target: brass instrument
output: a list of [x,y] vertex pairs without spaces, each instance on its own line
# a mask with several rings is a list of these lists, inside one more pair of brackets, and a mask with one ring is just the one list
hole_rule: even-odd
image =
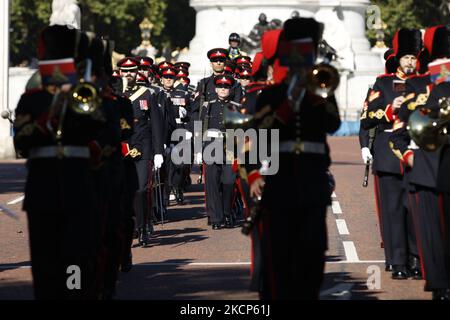
[[80,82],[70,91],[70,100],[69,104],[72,110],[79,114],[91,114],[101,105],[101,100],[95,87],[95,86],[90,83],[86,82]]
[[450,124],[450,97],[444,97],[439,100],[439,111],[437,116],[432,113],[430,109],[421,108],[417,109],[411,114],[408,122],[407,129],[412,140],[421,148],[426,151],[436,151],[448,141],[446,126]]
[[307,76],[307,88],[311,91],[320,96],[326,98],[335,92],[340,82],[339,74],[336,68],[329,64],[324,63],[320,63],[312,67],[310,71]]

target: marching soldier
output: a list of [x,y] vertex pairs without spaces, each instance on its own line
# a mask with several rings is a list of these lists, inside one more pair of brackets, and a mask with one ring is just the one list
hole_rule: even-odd
[[[259,290],[261,299],[318,299],[323,277],[327,244],[326,219],[327,206],[331,204],[331,194],[327,172],[330,164],[329,149],[326,142],[326,134],[335,132],[340,126],[339,114],[333,94],[329,91],[329,97],[325,99],[315,94],[312,88],[307,90],[305,80],[296,81],[298,75],[305,74],[312,65],[299,65],[294,62],[300,59],[288,60],[289,73],[283,82],[263,89],[257,100],[255,119],[255,128],[278,129],[280,133],[279,156],[279,169],[277,173],[263,178],[259,172],[258,167],[246,165],[250,187],[250,197],[261,198],[258,220],[262,221],[263,229],[260,244],[261,258],[259,274]],[[312,38],[313,48],[317,47],[322,35],[323,25],[310,18],[289,19],[284,23],[284,42],[303,38]],[[291,82],[293,90],[288,93],[288,87]]]
[[[95,143],[91,143],[97,136],[104,125],[104,118],[96,102],[90,101],[88,112],[80,107],[77,101],[71,99],[71,93],[77,81],[77,72],[82,75],[86,70],[75,69],[75,64],[82,62],[89,57],[88,36],[76,29],[58,25],[44,28],[41,34],[39,48],[40,70],[43,85],[43,89],[26,93],[21,97],[16,110],[14,143],[18,153],[27,159],[28,174],[25,189],[24,209],[27,213],[30,238],[30,248],[35,299],[96,299],[95,277],[99,235],[97,207],[90,170],[91,156],[90,147],[95,151]],[[72,291],[68,284],[68,274],[78,270],[81,275],[81,288]],[[72,62],[67,62],[67,57],[73,57]],[[90,87],[95,95],[97,89]]]
[[134,119],[134,130],[129,142],[127,155],[133,158],[138,178],[138,188],[136,192],[136,222],[139,235],[139,244],[143,246],[147,245],[149,240],[149,234],[152,228],[149,217],[150,209],[152,207],[149,203],[149,193],[151,188],[152,172],[152,167],[159,169],[163,162],[163,144],[161,123],[162,119],[161,111],[158,107],[156,95],[151,93],[146,87],[141,87],[136,85],[137,69],[140,62],[131,57],[127,57],[117,62],[122,74],[127,77],[128,82],[128,86],[125,92],[126,97],[132,102]]
[[[427,151],[417,146],[408,134],[407,126],[411,113],[417,109],[438,108],[438,103],[428,102],[430,93],[434,86],[428,73],[409,78],[406,82],[406,92],[404,101],[401,107],[394,125],[394,131],[390,140],[392,149],[397,156],[406,165],[405,174],[407,180],[409,196],[414,222],[418,235],[417,240],[419,245],[421,261],[426,283],[425,291],[433,291],[433,299],[448,299],[447,289],[449,288],[449,279],[446,273],[446,264],[444,250],[444,235],[442,231],[442,223],[440,215],[439,195],[437,189],[440,152]],[[431,62],[450,56],[447,37],[447,29],[443,25],[426,29],[425,36],[425,47]],[[446,84],[435,88],[444,88]],[[445,95],[445,90],[441,92]]]
[[152,68],[151,68],[153,64],[153,60],[149,57],[140,57],[139,59],[139,63],[138,72],[142,74],[146,79],[144,80],[139,85],[148,87],[151,93],[154,94],[158,94],[160,90],[161,89],[153,84],[154,76]]
[[177,203],[182,203],[184,199],[183,192],[185,177],[184,178],[185,164],[175,164],[170,159],[170,154],[171,150],[178,141],[171,141],[171,136],[174,129],[184,129],[184,124],[187,120],[187,116],[189,108],[189,92],[173,88],[176,76],[179,75],[186,78],[187,74],[185,71],[179,70],[177,74],[175,73],[175,69],[171,68],[167,68],[162,71],[162,82],[163,88],[170,102],[168,106],[170,109],[168,113],[170,118],[167,139],[167,144],[169,147],[167,154],[168,162],[167,160],[168,166],[167,192],[173,191],[176,199]]
[[[215,48],[208,51],[207,56],[211,63],[211,66],[213,70],[213,74],[210,76],[200,80],[197,86],[197,92],[195,98],[200,99],[204,101],[210,101],[216,98],[217,94],[215,90],[214,81],[214,76],[220,75],[224,73],[224,67],[227,60],[228,54],[228,50],[221,48]],[[241,89],[239,84],[235,83],[231,89],[230,99],[235,102],[239,102],[241,98]]]
[[[216,160],[217,154],[213,152],[211,160],[206,157],[202,158],[201,154],[197,155],[197,162],[201,164],[201,159],[204,159],[205,188],[206,206],[206,210],[213,230],[219,230],[223,222],[227,228],[233,225],[231,210],[233,195],[234,184],[236,177],[235,173],[230,162],[226,163],[225,157],[222,157],[222,161]],[[241,108],[240,104],[230,100],[230,92],[234,82],[233,77],[226,75],[219,75],[214,78],[214,84],[217,95],[217,99],[206,102],[202,105],[200,112],[200,118],[203,122],[203,128],[209,141],[205,143],[205,150],[211,144],[220,141],[224,147],[225,136],[224,113],[226,107],[235,110]]]
[[[373,143],[375,139],[376,127],[367,130],[360,126],[359,135],[359,139],[361,151],[361,154],[364,164],[366,164],[366,170],[370,168],[373,158]],[[393,49],[389,49],[384,53],[385,65],[385,74],[390,74],[396,72],[399,66]],[[368,99],[371,92],[373,88],[373,85],[370,85],[368,90],[362,111],[362,115],[367,113],[368,103]],[[381,245],[382,249],[384,247],[383,238],[381,218],[380,213],[377,205],[377,214],[378,220],[380,227],[380,233],[382,240]],[[368,183],[368,172],[366,171],[363,183],[366,187]],[[392,272],[392,265],[386,265],[385,271]],[[376,191],[375,196],[378,202],[378,194]]]
[[408,268],[409,259],[413,260],[411,268],[418,278],[419,274],[417,255],[417,247],[415,241],[415,235],[411,227],[411,213],[408,215],[403,184],[403,166],[390,150],[389,142],[398,110],[405,98],[405,81],[416,73],[417,56],[422,46],[421,34],[419,30],[411,29],[400,29],[396,34],[393,41],[393,46],[399,66],[395,74],[382,75],[378,77],[369,95],[367,109],[361,116],[361,126],[367,130],[376,126],[376,138],[374,144],[373,170],[375,175],[375,182],[378,193],[378,205],[380,212],[382,234],[387,268],[392,264],[392,279],[406,279],[410,276]]

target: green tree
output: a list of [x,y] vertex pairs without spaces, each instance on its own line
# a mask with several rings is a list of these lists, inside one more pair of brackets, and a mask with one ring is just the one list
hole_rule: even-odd
[[[78,0],[82,19],[81,24],[83,30],[94,32],[98,35],[107,37],[115,42],[115,51],[129,55],[131,51],[141,43],[141,32],[139,28],[140,23],[146,16],[153,23],[152,36],[152,44],[159,50],[165,49],[170,52],[174,47],[186,47],[194,35],[195,29],[195,11],[189,7],[189,0],[174,0],[168,1],[160,0]],[[51,12],[51,0],[12,0],[11,13],[11,60],[14,65],[26,60],[30,60],[36,56],[36,49],[39,33],[48,23]]]
[[[381,19],[387,25],[387,29],[385,31],[385,42],[387,46],[391,46],[393,36],[398,28],[416,28],[423,29],[434,25],[450,23],[449,10],[450,0],[371,0],[372,4],[378,5],[381,10]],[[367,35],[373,46],[376,41],[376,34],[374,30],[368,30]]]

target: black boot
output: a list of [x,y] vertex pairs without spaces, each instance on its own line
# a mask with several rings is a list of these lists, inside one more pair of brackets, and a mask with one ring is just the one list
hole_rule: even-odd
[[421,280],[423,279],[422,274],[420,262],[419,258],[416,257],[411,255],[409,261],[409,271],[412,278],[416,280]]
[[402,280],[407,279],[409,275],[407,269],[405,265],[394,265],[393,268],[392,275],[392,279],[398,280]]
[[176,198],[177,204],[179,204],[183,203],[184,199],[184,197],[183,192],[181,188],[178,188],[176,191]]
[[231,216],[225,216],[225,219],[224,224],[226,228],[233,228],[234,225],[233,220]]
[[143,247],[144,247],[148,245],[149,239],[147,228],[141,228],[139,232],[139,245]]

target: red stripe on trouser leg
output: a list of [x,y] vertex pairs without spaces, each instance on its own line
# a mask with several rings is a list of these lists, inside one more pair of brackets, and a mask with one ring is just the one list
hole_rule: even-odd
[[[419,255],[421,258],[421,265],[422,275],[425,280],[427,278],[423,261],[423,256],[422,237],[420,231],[416,234],[417,239]],[[414,198],[416,206],[415,207],[417,211],[417,214],[420,214],[419,205],[420,200],[419,195],[420,194],[416,193]]]
[[418,203],[416,203],[416,200],[414,196],[410,193],[408,193],[408,197],[409,209],[412,215],[412,220],[414,228],[416,235],[416,242],[418,250],[420,261],[422,273],[422,274],[425,279],[425,274],[424,270],[423,259],[422,239],[420,232],[420,220],[418,216]]

